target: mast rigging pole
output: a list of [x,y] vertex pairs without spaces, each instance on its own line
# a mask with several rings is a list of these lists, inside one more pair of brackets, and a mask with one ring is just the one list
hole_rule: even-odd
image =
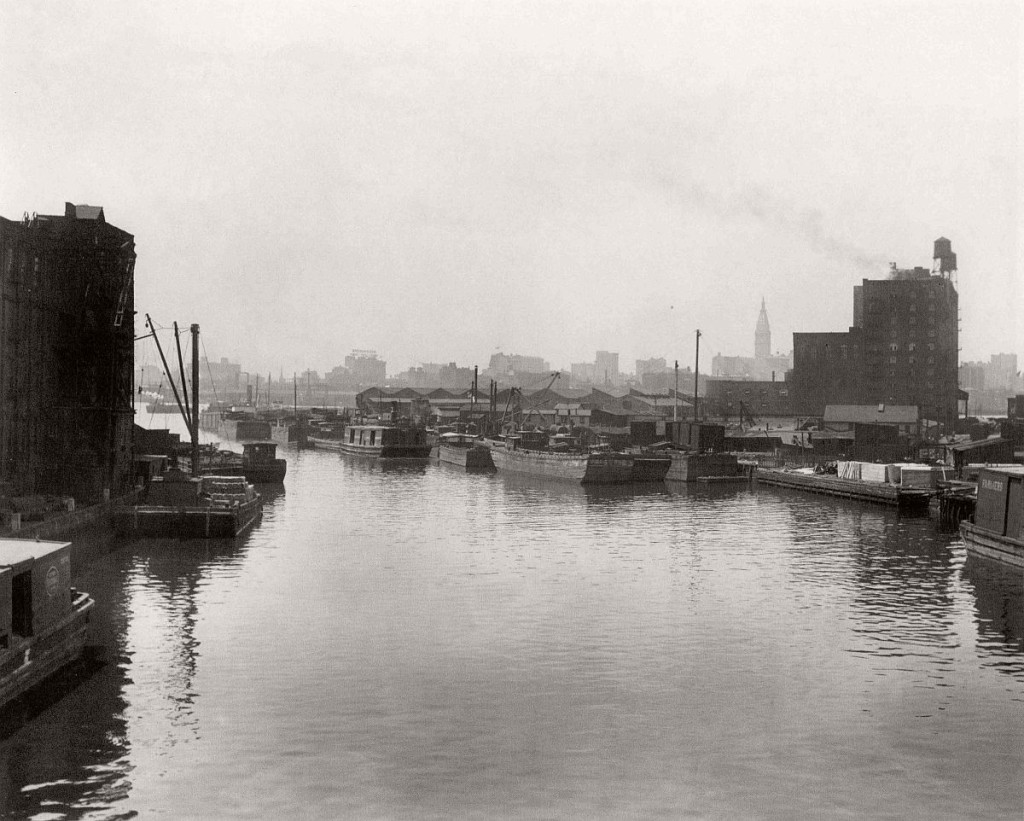
[[199,358],[198,350],[199,324],[191,324],[192,342],[192,415],[191,419],[192,465],[193,476],[199,476],[200,469],[199,462],[199,438],[198,434],[199,426]]
[[180,343],[180,334],[177,322],[173,323],[181,383],[183,401],[186,414],[186,421],[190,431],[192,427],[192,419],[188,392]]
[[171,388],[175,399],[184,420],[188,423],[188,417],[172,377],[158,337],[152,324],[150,316],[146,313],[146,320],[147,326],[151,329],[165,372],[168,376]]
[[696,350],[694,376],[694,422],[698,421],[698,384],[699,362],[699,342],[701,335],[699,328],[696,332]]

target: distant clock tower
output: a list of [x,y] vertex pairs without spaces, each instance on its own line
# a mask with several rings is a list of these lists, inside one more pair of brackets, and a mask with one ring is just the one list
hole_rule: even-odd
[[758,359],[763,359],[771,356],[771,332],[764,299],[762,297],[762,304],[755,331],[754,357]]

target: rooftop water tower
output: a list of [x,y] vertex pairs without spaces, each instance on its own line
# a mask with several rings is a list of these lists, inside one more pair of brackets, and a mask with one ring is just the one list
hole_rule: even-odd
[[957,271],[957,261],[956,254],[952,251],[951,242],[948,238],[941,237],[934,241],[933,265],[932,273],[941,275],[947,278]]

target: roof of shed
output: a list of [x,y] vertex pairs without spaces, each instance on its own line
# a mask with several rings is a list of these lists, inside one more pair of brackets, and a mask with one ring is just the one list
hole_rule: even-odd
[[825,423],[899,424],[916,424],[919,420],[919,411],[918,406],[910,406],[878,404],[880,405],[826,405],[823,419]]

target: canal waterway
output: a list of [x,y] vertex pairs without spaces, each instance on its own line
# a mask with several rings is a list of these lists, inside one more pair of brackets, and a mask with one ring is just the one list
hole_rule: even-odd
[[1021,574],[967,558],[958,538],[927,517],[903,517],[887,508],[751,485],[593,489],[464,471],[431,461],[385,463],[334,453],[290,450],[286,484],[270,489],[261,525],[232,542],[101,541],[76,547],[76,583],[98,601],[92,628],[102,653],[72,678],[46,689],[50,699],[7,718],[0,747],[1,809],[9,817],[63,818],[768,818],[1017,819],[1024,813],[1024,594]]

